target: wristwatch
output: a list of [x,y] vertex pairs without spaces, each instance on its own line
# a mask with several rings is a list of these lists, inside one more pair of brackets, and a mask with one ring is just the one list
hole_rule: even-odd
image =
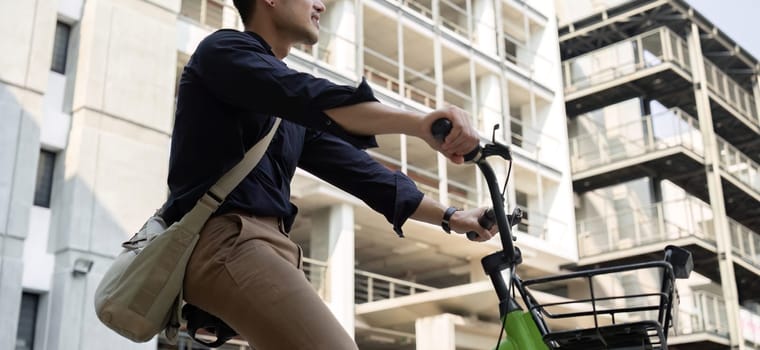
[[447,208],[443,216],[441,226],[443,230],[447,233],[451,234],[450,221],[451,217],[455,212],[461,210],[455,207],[450,207],[448,208]]

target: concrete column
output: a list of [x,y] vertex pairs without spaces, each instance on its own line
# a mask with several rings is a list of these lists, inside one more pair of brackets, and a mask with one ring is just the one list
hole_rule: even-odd
[[[753,79],[753,94],[755,106],[755,115],[751,116],[756,122],[760,123],[760,75],[756,74]],[[756,70],[760,70],[759,66]]]
[[323,289],[324,293],[324,298],[333,313],[352,338],[354,334],[354,243],[355,239],[354,224],[354,208],[347,204],[338,204],[333,206],[316,211],[312,216],[312,230],[310,244],[311,257],[315,259],[325,261],[327,266]]
[[38,1],[0,1],[0,32],[7,34],[0,37],[0,52],[4,52],[0,64],[0,141],[0,315],[0,349],[15,349],[22,291],[24,242],[28,236],[30,213],[33,203],[37,165],[40,147],[40,132],[43,121],[43,96],[49,75],[56,18],[57,1],[42,0]]
[[[166,198],[166,180],[170,134],[173,117],[173,95],[176,69],[177,19],[180,2],[164,0],[89,0],[84,2],[81,20],[73,29],[72,38],[75,44],[69,58],[71,70],[67,70],[72,95],[71,126],[65,152],[58,158],[62,168],[59,192],[51,204],[51,249],[55,255],[55,266],[52,278],[46,345],[51,349],[102,349],[106,343],[109,349],[156,349],[156,340],[137,345],[103,326],[94,313],[93,300],[96,287],[126,238],[132,235]],[[91,270],[75,274],[74,267],[82,263],[91,264]]]
[[330,56],[327,60],[330,64],[352,75],[356,70],[357,64],[357,13],[355,0],[339,0],[330,4],[330,8],[321,21],[321,25],[330,33],[328,36],[321,36],[319,41],[326,40],[326,46],[330,52]]
[[473,0],[473,11],[474,33],[478,47],[487,53],[496,55],[498,46],[497,43],[495,1],[493,0]]
[[706,76],[699,35],[699,27],[692,22],[688,40],[688,44],[695,88],[695,98],[697,106],[698,118],[705,148],[705,169],[710,203],[712,208],[719,267],[721,278],[721,285],[726,306],[726,317],[728,324],[728,331],[732,348],[745,349],[744,342],[738,322],[739,318],[739,309],[737,287],[733,261],[733,252],[731,248],[731,237],[728,224],[721,182],[721,171],[719,163],[719,151],[713,125],[708,92],[706,84]]
[[456,345],[455,322],[461,317],[450,314],[442,314],[418,319],[415,322],[416,350],[428,350],[432,349],[441,350],[456,350]]

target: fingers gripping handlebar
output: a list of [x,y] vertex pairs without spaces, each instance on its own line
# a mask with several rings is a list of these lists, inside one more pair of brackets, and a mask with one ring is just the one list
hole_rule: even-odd
[[[442,118],[437,120],[433,123],[431,127],[431,131],[435,139],[441,142],[443,142],[446,136],[448,135],[452,128],[451,122],[447,119]],[[463,156],[466,162],[476,162],[480,158],[482,149],[480,145],[477,145],[473,150]]]
[[[505,255],[508,261],[514,261],[514,247],[512,243],[511,226],[517,224],[523,215],[521,212],[517,211],[511,215],[506,215],[503,203],[503,197],[498,188],[498,184],[493,170],[485,160],[488,156],[497,155],[507,160],[511,160],[511,154],[509,148],[505,145],[495,142],[495,136],[493,141],[484,147],[478,146],[473,150],[464,156],[465,161],[475,163],[480,169],[487,182],[493,208],[486,210],[478,220],[481,227],[490,229],[495,222],[501,234],[501,240]],[[431,127],[431,132],[436,139],[442,142],[451,130],[452,126],[449,120],[443,118],[435,121]],[[477,237],[477,233],[472,231],[467,233],[467,238],[474,241]],[[499,125],[494,128],[494,137],[495,132]]]

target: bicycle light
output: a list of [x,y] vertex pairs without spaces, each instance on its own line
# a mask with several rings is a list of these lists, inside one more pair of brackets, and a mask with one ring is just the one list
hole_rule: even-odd
[[691,254],[688,250],[672,245],[668,245],[665,249],[665,260],[671,264],[675,277],[681,279],[687,279],[693,269],[693,259]]

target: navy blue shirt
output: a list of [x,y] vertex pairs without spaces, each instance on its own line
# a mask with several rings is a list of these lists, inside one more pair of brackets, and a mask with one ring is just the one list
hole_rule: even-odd
[[365,80],[357,87],[339,85],[291,69],[273,54],[269,45],[256,33],[222,29],[212,34],[201,42],[185,68],[180,79],[175,122],[172,138],[168,180],[170,195],[162,214],[168,224],[179,220],[216,181],[243,158],[245,153],[271,129],[275,115],[283,119],[268,149],[258,165],[227,198],[216,214],[240,210],[259,216],[281,217],[289,231],[297,212],[296,206],[290,202],[290,184],[297,166],[360,198],[372,208],[385,216],[399,235],[403,224],[417,208],[423,196],[410,179],[400,172],[393,172],[373,159],[362,149],[377,146],[374,137],[351,134],[332,121],[323,111],[332,108],[376,100]]

